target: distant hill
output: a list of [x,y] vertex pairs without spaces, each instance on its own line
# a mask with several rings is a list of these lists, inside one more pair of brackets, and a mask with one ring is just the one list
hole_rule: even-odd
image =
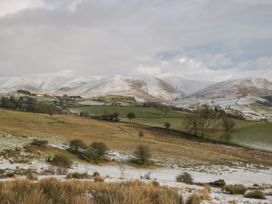
[[127,77],[118,75],[114,76],[92,76],[72,77],[68,77],[56,75],[43,75],[45,76],[23,77],[0,77],[0,93],[10,93],[15,92],[18,90],[23,90],[35,93],[46,93],[56,95],[61,95],[65,94],[70,95],[78,95],[84,97],[93,97],[111,95],[119,95],[135,97],[138,101],[151,101],[168,102],[185,96],[203,88],[210,84],[210,82],[195,81],[186,79],[176,75],[163,75],[151,77]]

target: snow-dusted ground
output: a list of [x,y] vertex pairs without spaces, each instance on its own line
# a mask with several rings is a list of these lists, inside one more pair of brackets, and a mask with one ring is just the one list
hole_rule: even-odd
[[[231,167],[222,165],[220,166],[207,166],[203,165],[195,167],[180,167],[176,165],[171,166],[167,165],[162,167],[149,169],[137,168],[130,166],[126,163],[132,156],[116,151],[111,151],[107,154],[109,158],[120,162],[107,165],[96,165],[92,164],[75,162],[71,169],[68,171],[73,172],[87,173],[91,175],[95,172],[99,172],[101,176],[106,177],[105,182],[123,182],[131,180],[141,179],[146,181],[147,174],[150,178],[148,180],[157,180],[161,185],[165,186],[178,188],[185,197],[193,192],[200,193],[203,187],[194,185],[189,185],[182,183],[176,183],[176,177],[183,172],[188,172],[192,175],[194,182],[201,183],[209,183],[223,178],[227,184],[243,184],[251,188],[255,184],[265,187],[267,192],[272,192],[272,169],[268,167],[237,163]],[[203,203],[228,203],[231,201],[235,200],[239,203],[272,203],[272,196],[267,196],[267,199],[262,201],[258,200],[244,198],[243,196],[234,195],[230,195],[222,192],[222,190],[217,188],[212,188],[211,196],[212,200],[208,202],[204,201]],[[36,169],[38,173],[50,167],[49,163],[46,163],[44,158],[39,160],[36,159],[28,163],[12,163],[0,157],[0,169],[17,169],[21,168],[26,169]],[[58,144],[54,144],[53,147],[66,150],[67,146]],[[60,179],[64,179],[66,176],[61,176],[51,175]],[[49,176],[40,175],[39,178],[44,178]]]

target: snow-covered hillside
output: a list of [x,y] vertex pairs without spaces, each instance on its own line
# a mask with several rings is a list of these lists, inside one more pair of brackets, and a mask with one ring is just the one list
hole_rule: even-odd
[[214,84],[195,93],[181,99],[175,100],[171,104],[182,107],[189,107],[198,103],[203,104],[217,105],[225,109],[241,111],[246,116],[257,119],[266,118],[271,119],[272,115],[272,107],[260,108],[256,105],[256,102],[262,100],[260,97],[267,96],[272,96],[272,82],[268,80],[261,78],[252,77],[250,78],[241,79],[226,81]]
[[0,93],[8,93],[15,92],[20,89],[26,90],[37,93],[46,93],[58,95],[68,94],[69,95],[79,95],[83,97],[92,97],[110,95],[116,95],[131,96],[140,101],[153,101],[168,102],[178,98],[183,97],[208,85],[208,82],[202,82],[185,79],[175,75],[165,75],[150,77],[135,78],[122,76],[118,75],[114,76],[85,76],[77,77],[57,75],[47,75],[43,76],[17,77],[0,77]]

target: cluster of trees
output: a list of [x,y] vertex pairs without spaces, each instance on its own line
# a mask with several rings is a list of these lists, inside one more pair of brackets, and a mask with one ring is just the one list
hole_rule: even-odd
[[75,140],[71,140],[69,146],[69,151],[74,154],[78,156],[78,157],[87,161],[90,162],[98,163],[104,160],[105,158],[106,153],[108,149],[108,148],[104,143],[100,142],[93,142],[92,144],[88,145],[85,144],[82,140],[76,139]]
[[11,109],[28,112],[33,112],[51,114],[49,115],[56,114],[61,114],[62,112],[62,110],[52,104],[47,104],[39,102],[34,98],[27,96],[25,96],[17,98],[13,96],[9,96],[11,97],[2,97],[0,100],[0,107],[5,108]]
[[235,123],[233,119],[222,110],[215,107],[211,107],[207,105],[201,105],[203,106],[197,105],[199,106],[196,106],[192,113],[188,115],[187,124],[187,129],[195,135],[199,137],[204,138],[204,137],[208,130],[214,130],[218,127],[219,119],[222,119],[222,125],[226,132],[228,132],[234,128],[235,127]]

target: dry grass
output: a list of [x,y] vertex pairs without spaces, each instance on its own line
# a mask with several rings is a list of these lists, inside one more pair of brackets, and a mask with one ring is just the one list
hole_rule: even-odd
[[196,194],[192,194],[186,202],[186,204],[200,204],[201,203],[201,199],[199,195]]
[[210,196],[211,191],[211,187],[208,185],[207,185],[203,188],[201,196],[202,201],[203,200],[207,200],[207,201],[211,200],[211,194]]
[[237,195],[244,195],[246,191],[247,190],[245,186],[240,184],[236,184],[232,185],[227,185],[225,186],[225,190],[229,192],[230,194]]
[[55,179],[49,179],[45,180],[42,180],[38,182],[32,182],[28,180],[18,180],[0,183],[0,203],[16,204],[19,200],[21,204],[55,204],[59,203],[66,204],[166,204],[181,204],[181,199],[177,194],[176,190],[164,188],[150,184],[144,183],[137,181],[126,183],[106,183],[69,181],[59,181]]
[[261,199],[265,199],[265,195],[262,191],[258,190],[254,190],[252,191],[246,192],[244,196],[247,198]]
[[[77,116],[63,115],[55,115],[51,116],[42,114],[28,113],[12,111],[0,109],[0,130],[14,135],[23,136],[34,136],[40,139],[56,140],[57,139],[68,142],[73,139],[80,139],[87,144],[97,141],[105,143],[110,149],[115,149],[132,153],[133,149],[140,144],[144,144],[150,147],[150,150],[155,157],[171,157],[192,163],[207,162],[214,164],[226,164],[235,161],[239,161],[252,162],[272,165],[272,155],[267,153],[262,153],[257,151],[247,150],[242,148],[228,147],[224,145],[199,142],[177,137],[182,135],[164,130],[157,130],[153,128],[149,128],[133,124],[115,123],[81,118]],[[139,136],[139,128],[145,132],[145,136],[140,138]]]

